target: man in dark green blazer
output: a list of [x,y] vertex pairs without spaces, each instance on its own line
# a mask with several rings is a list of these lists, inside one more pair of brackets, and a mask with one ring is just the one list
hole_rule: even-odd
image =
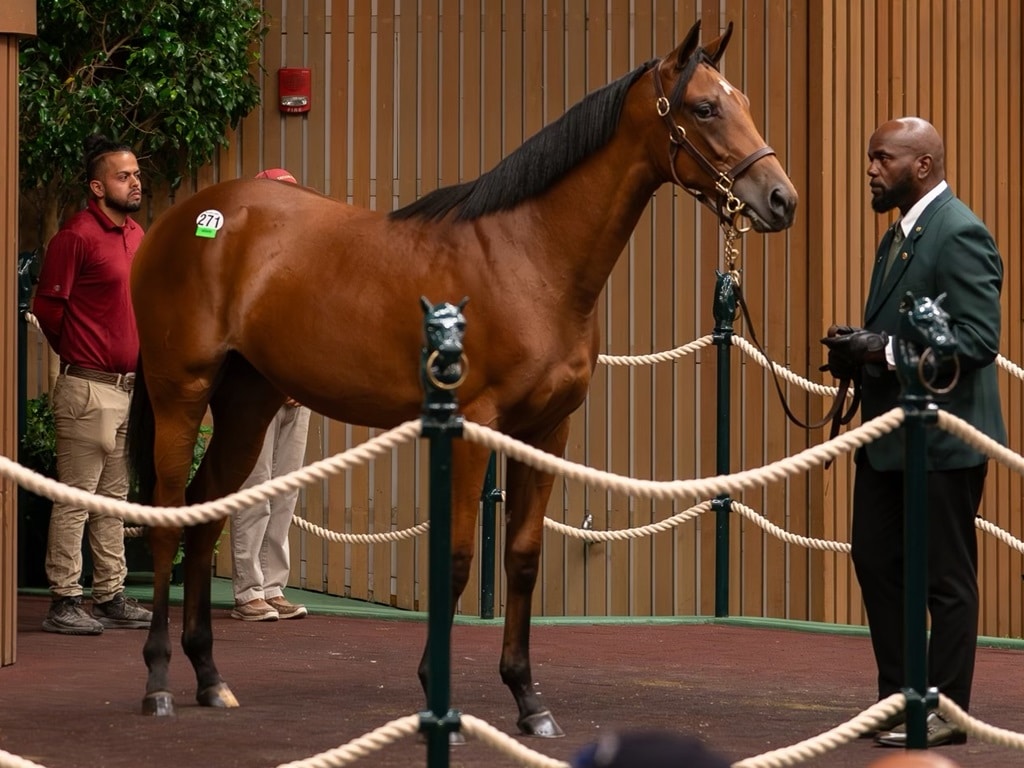
[[[829,363],[834,372],[852,367],[861,369],[863,420],[869,420],[897,406],[901,389],[894,370],[892,338],[899,330],[901,300],[908,291],[918,298],[945,296],[941,306],[949,313],[958,342],[960,379],[953,391],[938,401],[940,407],[962,418],[997,441],[1006,442],[994,362],[998,353],[1001,319],[1000,300],[1003,272],[1001,257],[988,229],[950,190],[944,179],[944,145],[934,126],[920,118],[911,117],[885,122],[870,138],[868,153],[872,209],[881,214],[898,207],[901,218],[887,231],[878,248],[861,329],[833,327],[824,342],[829,349]],[[928,665],[928,681],[964,709],[969,709],[978,623],[977,548],[974,520],[980,504],[987,468],[987,458],[944,430],[931,430],[928,439],[928,606],[931,622]],[[879,699],[901,691],[904,684],[903,586],[903,433],[899,430],[865,446],[856,457],[851,543],[853,564],[862,590],[878,672]],[[928,719],[928,745],[964,742],[967,735],[933,711]],[[905,726],[892,722],[884,724],[875,740],[887,746],[906,746]]]

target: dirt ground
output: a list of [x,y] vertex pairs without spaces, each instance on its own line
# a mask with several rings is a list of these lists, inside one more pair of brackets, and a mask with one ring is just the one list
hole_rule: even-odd
[[[299,621],[244,623],[232,620],[225,609],[214,609],[215,655],[221,672],[242,704],[240,708],[220,712],[195,705],[192,668],[176,646],[170,672],[178,710],[175,718],[150,718],[140,712],[146,670],[141,656],[144,630],[109,631],[97,637],[66,637],[39,630],[48,602],[45,597],[19,597],[18,663],[0,670],[0,749],[50,768],[269,768],[335,748],[394,719],[418,712],[425,705],[415,674],[427,630],[424,623],[313,615]],[[531,642],[535,680],[567,736],[550,741],[519,737],[520,742],[552,758],[565,760],[605,732],[655,728],[693,734],[730,759],[738,760],[801,741],[841,724],[874,702],[873,663],[867,637],[721,624],[535,625]],[[516,706],[497,675],[501,625],[456,626],[453,632],[452,706],[515,736]],[[991,724],[1024,733],[1024,660],[1019,650],[980,649],[971,714]],[[941,750],[965,768],[1024,766],[1024,753],[974,740]],[[833,768],[861,768],[890,753],[864,738],[803,764]],[[388,768],[426,765],[425,745],[414,734],[354,764]],[[451,750],[451,766],[514,766],[516,762],[478,741]],[[172,638],[180,635],[180,609],[172,609]]]

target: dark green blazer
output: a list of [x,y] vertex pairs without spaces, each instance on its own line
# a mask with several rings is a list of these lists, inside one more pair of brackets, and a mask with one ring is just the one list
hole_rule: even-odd
[[[947,294],[941,307],[949,313],[959,345],[960,381],[950,394],[937,397],[939,407],[966,420],[987,435],[1005,445],[1006,434],[998,391],[995,360],[999,347],[1001,319],[1000,296],[1003,274],[1002,260],[990,232],[975,214],[947,188],[926,208],[907,237],[886,280],[881,280],[893,235],[890,228],[879,245],[865,309],[864,328],[896,335],[900,322],[899,304],[908,290],[916,297],[936,298],[943,293]],[[898,405],[900,386],[895,372],[873,364],[862,371],[862,420],[870,420]],[[984,463],[986,458],[946,431],[933,427],[928,434],[930,471],[970,467]],[[880,471],[901,470],[904,464],[903,429],[866,445],[864,451],[873,468]]]

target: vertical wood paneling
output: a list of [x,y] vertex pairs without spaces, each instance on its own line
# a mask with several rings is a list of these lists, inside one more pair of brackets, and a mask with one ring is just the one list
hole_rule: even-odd
[[[767,419],[772,410],[765,398],[773,393],[764,368],[743,357],[738,369],[741,373],[739,398],[731,401],[742,405],[739,409],[734,409],[732,423],[733,446],[739,450],[739,459],[730,465],[731,470],[758,465],[765,451],[769,425]],[[752,3],[749,8],[750,23],[745,25],[734,50],[732,44],[726,58],[732,55],[733,67],[726,62],[726,75],[746,92],[755,124],[765,133],[768,95],[762,85],[767,64],[766,35],[769,31],[764,1]],[[767,277],[777,271],[766,263],[765,238],[750,234],[742,240],[739,266],[742,271],[741,284],[755,327],[748,327],[744,319],[736,325],[737,331],[748,339],[758,338],[765,346],[771,359],[784,364],[781,348],[765,323],[766,293],[769,289]],[[760,528],[745,518],[738,525],[738,548],[733,548],[740,574],[738,601],[740,615],[763,615],[765,591],[772,588],[765,578],[766,546],[778,547],[766,541]],[[760,513],[767,513],[766,502],[769,488],[765,487],[740,494],[741,501]]]
[[[18,340],[20,319],[16,311],[18,294],[17,276],[18,234],[17,188],[18,180],[18,38],[6,24],[0,31],[0,115],[0,199],[0,262],[4,270],[4,277],[0,279],[6,310],[0,329],[2,352],[0,371],[4,381],[16,384],[7,388],[0,411],[0,449],[5,457],[18,457],[18,436],[17,407],[26,394],[18,391]],[[16,485],[6,477],[0,483],[0,606],[0,668],[16,662],[17,652],[18,495]],[[18,12],[27,21],[31,16],[26,3],[20,3],[16,12],[12,7],[12,17]]]

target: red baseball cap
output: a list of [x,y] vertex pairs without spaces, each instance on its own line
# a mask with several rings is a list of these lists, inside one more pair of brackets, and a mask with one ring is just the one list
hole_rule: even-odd
[[294,176],[286,170],[281,168],[266,169],[257,174],[255,178],[260,179],[269,179],[293,183],[298,183]]

